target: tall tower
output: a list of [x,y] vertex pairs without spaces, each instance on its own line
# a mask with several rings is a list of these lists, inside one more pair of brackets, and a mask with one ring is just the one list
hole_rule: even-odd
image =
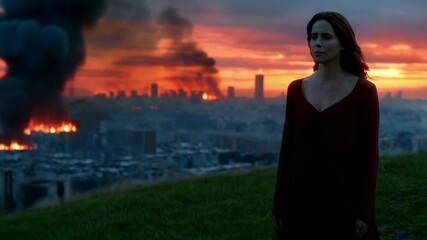
[[147,130],[143,132],[143,150],[144,154],[155,154],[156,152],[156,131],[154,130]]
[[134,98],[138,98],[138,94],[137,90],[131,90],[131,98],[136,99]]
[[255,75],[255,89],[254,98],[260,100],[264,98],[264,76],[260,70],[259,73]]
[[109,93],[109,97],[110,99],[114,99],[115,98],[115,94],[114,91],[110,91]]
[[151,98],[156,99],[158,98],[158,84],[156,83],[152,84],[151,85]]
[[14,193],[14,176],[13,171],[9,170],[1,171],[0,169],[0,209],[13,210],[15,204]]
[[117,93],[117,99],[118,99],[122,100],[127,98],[125,90],[118,90]]
[[235,88],[233,87],[228,87],[227,96],[228,99],[234,99],[235,97]]

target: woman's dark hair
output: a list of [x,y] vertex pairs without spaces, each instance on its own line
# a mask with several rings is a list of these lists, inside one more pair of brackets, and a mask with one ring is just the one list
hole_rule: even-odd
[[[343,70],[350,73],[365,79],[369,77],[367,73],[369,68],[364,59],[361,49],[358,45],[355,36],[354,32],[350,24],[344,16],[336,12],[326,11],[328,12],[321,12],[314,15],[307,25],[306,32],[307,30],[307,41],[310,42],[311,38],[311,34],[312,28],[315,22],[321,20],[325,20],[330,23],[341,44],[343,48],[340,55],[340,64]],[[318,63],[315,63],[313,70],[316,71],[318,70]]]

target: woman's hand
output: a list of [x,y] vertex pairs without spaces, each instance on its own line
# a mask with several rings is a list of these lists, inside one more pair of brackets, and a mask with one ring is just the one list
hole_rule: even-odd
[[357,236],[361,239],[365,236],[368,231],[368,225],[366,223],[359,219],[356,220],[355,232],[356,236]]
[[281,232],[283,231],[283,223],[282,218],[277,216],[274,213],[272,216],[273,220],[273,224],[276,230],[276,231]]

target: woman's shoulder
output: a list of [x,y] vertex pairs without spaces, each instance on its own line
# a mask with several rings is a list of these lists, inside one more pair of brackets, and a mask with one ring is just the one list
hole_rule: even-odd
[[360,82],[362,86],[369,88],[376,88],[376,86],[372,81],[368,79],[360,78],[359,81]]
[[288,84],[287,93],[288,97],[291,96],[293,96],[298,93],[298,92],[301,88],[301,83],[303,79],[297,79],[292,81],[291,81],[289,85]]
[[361,78],[360,80],[359,78],[359,82],[360,88],[363,92],[376,92],[377,90],[376,85],[370,80]]
[[365,79],[359,79],[359,81],[358,86],[359,84],[358,90],[356,94],[357,95],[361,97],[362,101],[368,104],[371,104],[373,100],[374,101],[378,102],[378,94],[376,86],[371,80]]
[[302,84],[303,78],[299,79],[298,79],[291,81],[291,82],[288,87],[288,89],[294,89]]

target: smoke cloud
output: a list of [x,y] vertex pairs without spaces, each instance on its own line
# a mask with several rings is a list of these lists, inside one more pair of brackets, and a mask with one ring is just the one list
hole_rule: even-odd
[[[162,66],[171,73],[167,79],[177,86],[189,90],[204,91],[217,97],[223,97],[218,87],[219,81],[215,61],[191,39],[193,26],[189,20],[179,14],[176,8],[170,7],[163,9],[156,18],[144,0],[3,0],[2,5],[5,12],[0,18],[0,58],[6,62],[8,67],[7,75],[0,80],[0,142],[8,144],[11,140],[26,141],[23,131],[31,119],[41,122],[59,123],[68,117],[63,107],[62,94],[67,82],[73,78],[76,71],[85,61],[86,53],[83,35],[84,30],[97,24],[97,28],[87,34],[87,39],[94,54],[99,56],[108,55],[110,50],[118,49],[137,50],[139,55],[132,54],[112,63],[130,67],[153,66]],[[128,74],[116,70],[117,81]],[[167,48],[158,47],[161,41],[170,43]],[[82,74],[95,74],[95,70],[86,69]]]
[[109,0],[107,9],[100,20],[96,28],[86,34],[86,38],[95,51],[98,50],[101,54],[115,49],[150,50],[155,49],[160,38],[157,33],[157,29],[151,23],[151,17],[152,13],[148,6],[146,5],[144,0]]
[[207,53],[199,48],[196,42],[190,41],[186,41],[186,36],[191,34],[192,29],[192,25],[189,20],[179,15],[176,9],[172,7],[168,7],[161,12],[159,19],[159,23],[162,27],[162,32],[165,38],[172,39],[172,52],[164,57],[178,66],[197,66],[197,69],[192,69],[178,76],[174,76],[169,79],[176,81],[178,85],[194,87],[199,90],[208,91],[209,94],[221,98],[222,94],[218,86],[219,81],[216,76],[218,71],[215,67],[216,62],[213,58],[209,57]]
[[[123,34],[121,39],[128,39],[125,41],[118,41],[120,38],[99,38],[100,41],[108,39],[115,39],[118,45],[124,42],[128,43],[123,48],[133,46],[139,50],[147,50],[145,54],[126,56],[114,62],[115,65],[131,67],[164,67],[169,70],[170,75],[167,79],[171,81],[176,87],[183,88],[187,90],[207,92],[210,96],[215,96],[219,98],[223,97],[218,85],[219,84],[218,71],[215,66],[215,60],[199,47],[197,43],[191,39],[191,34],[194,27],[189,20],[179,14],[176,8],[172,7],[167,7],[161,11],[156,19],[145,18],[140,21],[128,20],[125,26],[116,27],[115,32],[123,32],[130,33],[130,35]],[[160,51],[166,52],[160,56],[151,53],[159,50],[158,43],[161,41],[165,41],[170,43]],[[138,41],[137,45],[129,44],[130,39],[138,39],[144,37],[144,41]],[[115,9],[110,14],[116,16],[122,11]],[[130,26],[135,27],[130,31],[122,31]],[[144,23],[136,29],[136,23]],[[146,11],[146,15],[152,15],[150,11]],[[144,10],[148,8],[144,4]],[[117,1],[125,1],[123,0],[114,0]],[[102,29],[102,27],[96,30]]]
[[191,33],[192,29],[192,25],[189,20],[179,15],[178,11],[173,7],[168,7],[163,10],[160,15],[158,21],[162,28],[164,37],[172,39],[177,42],[183,41],[185,37]]
[[59,122],[68,116],[63,107],[61,95],[68,80],[72,79],[77,69],[85,60],[85,49],[82,32],[84,27],[90,27],[94,26],[106,7],[106,0],[36,0],[3,0],[2,3],[5,13],[0,19],[0,56],[8,65],[7,75],[0,81],[0,128],[1,137],[0,141],[8,143],[12,140],[25,141],[23,131],[31,118],[41,122]]

